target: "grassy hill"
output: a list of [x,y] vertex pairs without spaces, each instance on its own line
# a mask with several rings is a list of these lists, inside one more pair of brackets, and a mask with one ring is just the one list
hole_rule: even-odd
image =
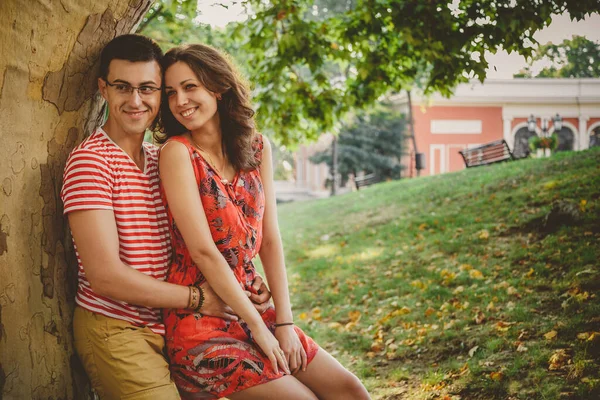
[[438,176],[384,183],[334,198],[279,206],[280,222],[287,260],[293,305],[298,324],[365,381],[375,399],[600,399],[600,148],[584,152],[555,154],[552,158],[524,160]]

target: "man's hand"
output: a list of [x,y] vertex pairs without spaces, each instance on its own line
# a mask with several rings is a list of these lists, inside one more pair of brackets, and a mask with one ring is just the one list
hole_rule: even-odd
[[271,305],[270,301],[271,294],[263,280],[261,276],[257,274],[252,285],[252,291],[245,291],[259,313],[264,313]]
[[[202,306],[199,311],[200,313],[211,316],[218,317],[228,320],[235,321],[239,319],[231,308],[221,300],[221,299],[213,290],[207,281],[200,286],[204,293],[204,301]],[[271,305],[270,301],[271,295],[265,283],[260,275],[256,275],[252,288],[255,293],[249,291],[245,291],[259,313],[264,313]]]
[[239,320],[238,318],[230,307],[222,301],[220,297],[216,294],[207,282],[204,282],[200,287],[204,294],[204,301],[202,306],[199,311],[201,314],[222,318],[226,320],[235,321]]

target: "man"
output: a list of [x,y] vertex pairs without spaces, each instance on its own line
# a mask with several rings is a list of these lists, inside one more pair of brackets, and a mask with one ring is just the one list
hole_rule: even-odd
[[[171,254],[168,222],[159,191],[158,178],[157,147],[143,141],[145,129],[156,127],[161,99],[162,74],[159,62],[163,52],[151,39],[138,35],[125,35],[113,39],[101,52],[99,89],[108,106],[108,118],[105,124],[73,150],[67,162],[61,196],[73,237],[78,261],[79,277],[74,324],[75,346],[92,384],[101,399],[179,399],[178,391],[171,381],[167,361],[164,355],[164,326],[161,321],[160,308],[185,309],[197,302],[193,289],[164,282]],[[206,314],[231,319],[237,318],[209,287],[203,285],[204,303],[197,311]],[[253,285],[261,295],[247,293],[261,312],[267,307],[270,294],[260,279]]]

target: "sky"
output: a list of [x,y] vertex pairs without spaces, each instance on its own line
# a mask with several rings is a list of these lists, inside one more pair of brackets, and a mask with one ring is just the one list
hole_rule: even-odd
[[[569,39],[574,35],[584,36],[590,40],[600,43],[600,14],[595,14],[581,21],[571,21],[567,14],[556,15],[552,18],[552,22],[549,27],[537,32],[534,37],[539,43],[544,44],[548,42],[559,43],[565,39]],[[490,64],[490,68],[487,73],[487,79],[505,79],[512,78],[513,74],[517,72],[527,64],[525,58],[515,53],[509,54],[504,51],[500,51],[494,55],[489,54],[486,58]]]
[[[595,14],[581,21],[575,22],[570,20],[568,14],[554,16],[550,26],[536,33],[534,37],[539,43],[544,44],[548,42],[559,43],[565,39],[569,39],[574,35],[584,36],[593,41],[600,42],[600,14]],[[232,21],[242,21],[246,19],[243,8],[238,0],[220,0],[220,2],[229,4],[227,9],[215,4],[217,0],[198,0],[198,4],[201,14],[198,18],[199,22],[221,27]],[[486,58],[490,65],[487,74],[487,79],[509,79],[526,65],[525,58],[515,53],[509,54],[504,51],[500,51],[495,54],[487,54]]]

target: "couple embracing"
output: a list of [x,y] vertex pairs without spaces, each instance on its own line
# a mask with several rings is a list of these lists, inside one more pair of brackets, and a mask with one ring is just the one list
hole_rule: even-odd
[[[152,40],[140,35],[124,35],[114,39],[101,51],[99,89],[108,107],[108,119],[72,151],[66,165],[61,196],[74,241],[79,267],[74,328],[75,346],[93,387],[101,399],[278,399],[366,399],[370,398],[362,383],[293,323],[282,245],[277,220],[270,144],[255,130],[248,89],[226,56],[211,47],[199,44],[180,46],[164,54]],[[251,261],[259,254],[269,286],[268,290]],[[152,130],[161,149],[143,140],[147,129]]]

